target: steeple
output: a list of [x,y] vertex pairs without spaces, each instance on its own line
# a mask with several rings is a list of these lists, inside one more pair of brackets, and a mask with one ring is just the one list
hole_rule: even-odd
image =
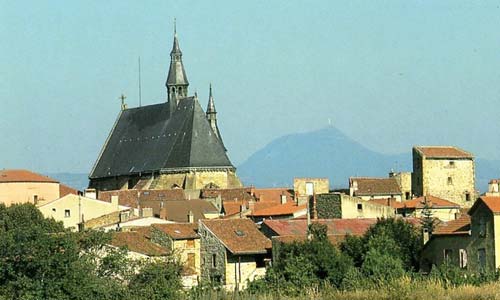
[[212,90],[212,84],[210,84],[209,93],[209,99],[207,107],[206,114],[208,120],[213,131],[216,135],[221,141],[222,142],[221,138],[217,124],[217,119],[216,115],[217,113],[215,107],[213,95]]
[[180,49],[177,35],[175,21],[174,22],[174,38],[173,45],[172,49],[170,53],[171,60],[167,79],[166,84],[168,97],[168,101],[171,102],[171,108],[175,108],[179,99],[187,96],[189,83],[187,79],[186,73],[183,65],[182,58],[182,53]]

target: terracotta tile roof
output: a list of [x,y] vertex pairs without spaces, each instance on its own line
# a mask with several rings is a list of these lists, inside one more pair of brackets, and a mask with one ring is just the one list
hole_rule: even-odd
[[60,182],[56,180],[47,176],[32,172],[27,170],[15,169],[11,169],[9,170],[0,170],[0,183],[15,182],[38,182],[55,183]]
[[[289,235],[287,236],[278,236],[272,237],[272,241],[276,240],[282,243],[286,243],[301,242],[306,241],[307,237],[306,235]],[[343,234],[337,235],[329,235],[331,234],[327,235],[328,240],[334,245],[337,245],[344,241],[347,235]]]
[[466,214],[464,214],[459,218],[455,220],[440,223],[433,231],[433,235],[445,235],[464,234],[468,234],[470,229],[471,221],[470,216]]
[[175,223],[171,224],[155,224],[151,226],[162,231],[168,235],[174,240],[189,239],[199,239],[198,231],[198,227],[197,223]]
[[144,234],[144,232],[138,231],[132,231],[128,232],[117,232],[113,233],[111,244],[116,247],[126,247],[128,250],[150,256],[161,256],[166,255],[169,253],[166,248],[164,248],[150,241],[149,237]]
[[291,190],[287,188],[256,188],[251,190],[254,194],[254,196],[258,201],[263,202],[270,202],[281,203],[281,196],[285,194],[287,202],[292,202],[294,197],[293,190]]
[[[163,207],[165,216],[161,217],[171,221],[178,222],[188,222],[188,213],[191,211],[194,217],[194,221],[196,222],[201,219],[206,219],[205,214],[218,214],[219,212],[217,208],[211,203],[205,200],[199,199],[193,199],[191,200],[167,201],[164,202]],[[140,204],[144,207],[152,207],[155,214],[160,214],[160,201],[151,201],[147,202],[145,201]]]
[[424,207],[425,203],[423,202],[428,201],[429,207],[430,205],[433,209],[444,208],[460,208],[460,205],[450,201],[443,199],[430,195],[429,196],[425,196],[419,197],[414,199],[401,202],[397,202],[398,208],[407,208],[420,209]]
[[[327,227],[327,235],[346,235],[348,234],[358,236],[362,235],[373,225],[377,222],[377,218],[361,218],[357,219],[324,219],[314,220],[311,222],[316,223],[325,224]],[[275,232],[278,236],[301,235],[305,235],[307,232],[307,219],[294,219],[292,220],[265,220],[263,223]]]
[[201,223],[205,225],[225,246],[232,254],[251,254],[266,253],[271,247],[271,241],[267,238],[259,231],[254,223],[249,219],[217,219],[213,220],[202,220]]
[[224,201],[244,201],[242,200],[249,201],[254,198],[250,195],[250,188],[236,188],[234,189],[203,189],[201,192],[201,198],[214,198],[220,195],[223,202]]
[[276,216],[293,215],[293,214],[302,210],[306,210],[306,204],[300,205],[296,205],[296,203],[294,202],[288,202],[284,204],[282,204],[274,205],[270,207],[257,210],[255,210],[252,214],[251,212],[251,216],[258,217],[269,217]]
[[415,146],[414,149],[422,154],[428,158],[465,158],[469,159],[474,158],[472,154],[461,149],[456,147],[450,146]]
[[244,205],[245,209],[248,209],[249,207],[248,201],[223,201],[223,204],[222,204],[224,212],[226,217],[229,216],[231,216],[239,213],[242,205],[243,207]]
[[480,199],[493,213],[500,213],[500,196],[481,196]]
[[59,186],[59,197],[63,197],[69,194],[79,195],[79,191],[75,189],[60,183]]
[[137,208],[137,200],[144,201],[158,201],[165,200],[163,201],[178,200],[184,200],[185,198],[183,190],[179,189],[167,190],[141,190],[132,189],[128,190],[101,191],[98,194],[98,198],[101,200],[111,202],[111,196],[118,196],[119,204],[131,207]]
[[355,196],[370,195],[397,195],[401,194],[399,186],[395,178],[383,178],[361,177],[350,177],[350,186],[354,186],[356,181],[357,185],[357,190],[353,191]]
[[[325,224],[327,227],[327,235],[348,235],[361,236],[373,225],[377,223],[378,219],[376,218],[358,218],[354,219],[322,219],[312,220],[313,223]],[[297,219],[287,220],[265,220],[262,226],[266,226],[280,236],[285,235],[305,235],[307,231],[307,219],[298,218]],[[403,220],[416,226],[420,226],[420,220],[417,218],[404,218]]]

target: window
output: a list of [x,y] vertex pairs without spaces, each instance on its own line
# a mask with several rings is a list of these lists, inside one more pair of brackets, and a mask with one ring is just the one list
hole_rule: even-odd
[[217,264],[216,263],[216,254],[212,254],[212,267],[215,268],[216,268]]
[[189,239],[191,240],[187,240],[186,244],[187,248],[194,248],[195,246],[195,240],[193,239]]
[[406,200],[410,200],[410,192],[405,192],[405,198]]
[[36,204],[38,203],[38,195],[33,195],[33,199],[35,205]]
[[52,208],[52,211],[55,212],[56,212],[56,208]]
[[448,177],[447,180],[448,185],[452,185],[453,183],[452,177]]
[[485,248],[482,248],[478,249],[478,261],[480,269],[485,269],[486,265],[486,253]]
[[188,253],[187,261],[187,265],[189,268],[193,268],[194,270],[195,266],[195,254],[193,253]]
[[357,209],[358,211],[362,211],[363,208],[362,203],[358,203],[357,205]]
[[479,221],[479,228],[478,233],[479,237],[486,237],[486,223],[484,217],[481,217]]
[[468,201],[472,200],[471,199],[471,197],[469,196],[471,196],[469,192],[466,192],[465,196],[465,200]]
[[460,268],[466,268],[467,266],[467,251],[464,249],[460,249],[459,252],[459,260],[460,258],[459,264]]
[[65,211],[64,215],[66,218],[71,216],[70,210],[69,209],[65,209]]
[[455,167],[455,162],[454,161],[450,161],[449,164],[450,167]]
[[452,249],[444,249],[444,261],[446,262],[450,262],[451,260],[452,253]]
[[314,183],[310,182],[306,182],[306,195],[310,196],[314,195]]

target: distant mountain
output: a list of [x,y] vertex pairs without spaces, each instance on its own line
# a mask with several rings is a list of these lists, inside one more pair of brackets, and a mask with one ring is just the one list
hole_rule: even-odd
[[[258,187],[291,186],[295,177],[329,177],[331,188],[348,187],[348,178],[352,176],[375,176],[386,177],[392,168],[397,171],[412,171],[412,165],[411,148],[408,153],[389,155],[372,151],[350,138],[334,127],[328,127],[317,131],[287,135],[276,139],[252,155],[238,167],[238,175],[246,185],[254,185]],[[487,187],[488,179],[500,177],[500,161],[493,161],[476,159],[476,184],[483,192]]]
[[88,187],[89,180],[88,179],[88,174],[84,173],[48,173],[46,175],[57,180],[62,183],[73,188],[75,188],[81,191]]

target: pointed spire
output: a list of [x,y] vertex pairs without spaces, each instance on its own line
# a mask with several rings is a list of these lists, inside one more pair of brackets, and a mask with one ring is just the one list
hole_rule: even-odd
[[168,74],[166,84],[168,96],[168,100],[176,98],[180,99],[181,98],[187,97],[189,84],[183,64],[182,59],[182,53],[180,49],[176,28],[176,21],[174,18],[174,38],[173,43],[172,50],[170,54],[171,60]]
[[210,82],[209,93],[209,100],[206,113],[207,113],[207,115],[212,113],[216,113],[214,101],[212,90],[212,85]]

